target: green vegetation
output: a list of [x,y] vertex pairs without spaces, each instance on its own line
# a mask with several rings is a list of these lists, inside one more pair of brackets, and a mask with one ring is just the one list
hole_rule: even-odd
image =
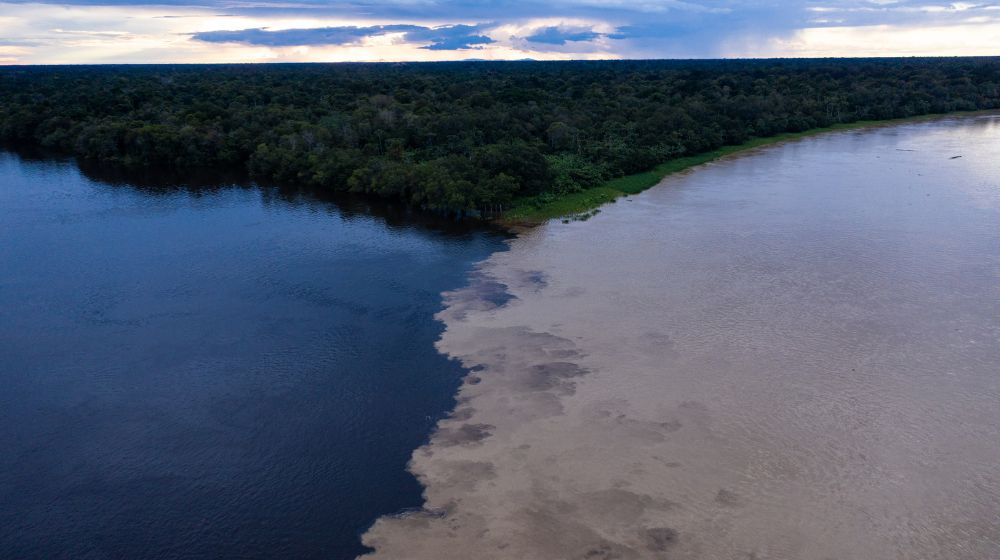
[[718,149],[692,156],[679,157],[658,165],[650,171],[614,178],[600,185],[570,194],[547,199],[541,196],[525,197],[516,200],[502,218],[508,223],[536,223],[550,219],[568,216],[586,219],[594,214],[597,207],[623,196],[637,194],[656,185],[669,175],[731,155],[753,149],[782,142],[834,131],[864,128],[879,125],[915,121],[935,116],[935,115],[922,116],[874,121],[859,121],[851,123],[841,123],[794,133],[784,133],[762,138],[753,138],[738,145],[724,146]]
[[0,67],[0,142],[17,147],[36,146],[98,164],[128,170],[244,170],[258,181],[391,198],[441,212],[528,221],[581,212],[652,186],[666,174],[750,147],[863,121],[895,119],[927,114],[1000,108],[1000,58],[937,59],[541,62],[400,64]]

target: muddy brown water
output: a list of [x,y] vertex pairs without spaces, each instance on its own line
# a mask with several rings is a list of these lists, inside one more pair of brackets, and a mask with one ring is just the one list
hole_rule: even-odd
[[[467,288],[447,294],[441,351],[475,369],[460,389],[458,405],[428,445],[415,452],[411,467],[426,487],[425,511],[381,519],[363,538],[377,550],[370,558],[584,559],[1000,559],[1000,118],[979,116],[824,135],[758,150],[674,176],[648,192],[608,206],[588,222],[552,223],[525,233],[481,265]],[[498,286],[514,298],[497,305]]]

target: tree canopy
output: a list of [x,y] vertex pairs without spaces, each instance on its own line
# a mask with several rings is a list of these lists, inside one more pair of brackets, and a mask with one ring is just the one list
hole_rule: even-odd
[[1000,58],[911,59],[892,59],[542,62],[492,62],[357,64],[178,65],[0,67],[0,140],[9,145],[36,146],[119,168],[246,169],[256,180],[373,194],[443,211],[475,211],[508,203],[521,196],[575,192],[618,176],[644,171],[673,158],[696,154],[759,137],[848,122],[1000,107]]

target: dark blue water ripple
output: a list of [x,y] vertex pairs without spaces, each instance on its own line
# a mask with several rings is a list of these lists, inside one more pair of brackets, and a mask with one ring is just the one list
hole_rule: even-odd
[[451,407],[462,370],[432,348],[441,328],[431,317],[441,304],[440,291],[460,286],[473,263],[503,247],[498,234],[431,223],[393,212],[257,188],[144,188],[89,179],[72,163],[26,161],[0,153],[0,450],[0,558],[350,558],[363,551],[357,537],[378,515],[420,505],[420,487],[404,469],[411,451],[425,440],[435,421]]

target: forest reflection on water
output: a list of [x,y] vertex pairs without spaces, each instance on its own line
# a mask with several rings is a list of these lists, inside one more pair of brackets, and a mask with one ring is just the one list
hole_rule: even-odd
[[461,287],[472,264],[505,247],[503,234],[465,223],[442,220],[390,204],[239,184],[240,177],[189,177],[183,184],[163,173],[125,177],[89,168],[85,175],[73,162],[0,154],[0,449],[0,558],[351,558],[364,550],[357,536],[379,515],[419,505],[421,488],[404,468],[412,450],[426,438],[436,420],[449,409],[463,370],[433,349],[442,327],[433,318],[444,290]]

